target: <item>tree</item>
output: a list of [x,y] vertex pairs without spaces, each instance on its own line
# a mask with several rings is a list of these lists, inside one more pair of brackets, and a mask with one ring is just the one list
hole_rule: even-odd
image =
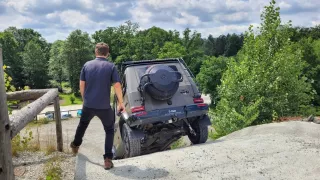
[[135,49],[134,45],[132,41],[136,34],[139,27],[140,26],[136,23],[132,23],[131,21],[127,21],[125,24],[121,25],[118,27],[108,27],[107,29],[103,30],[96,31],[92,36],[92,39],[93,37],[95,43],[102,42],[104,42],[108,44],[110,48],[110,56],[111,54],[110,60],[120,62],[128,60],[132,60],[132,56],[134,55]]
[[26,84],[32,88],[40,88],[38,89],[46,88],[48,84],[49,80],[48,73],[48,61],[46,58],[46,54],[45,50],[41,48],[41,45],[37,43],[37,40],[31,40],[25,47],[24,51],[22,54],[24,64],[23,67],[23,71],[26,78]]
[[199,73],[201,64],[202,63],[202,59],[204,56],[204,51],[203,47],[204,41],[201,37],[201,34],[195,31],[191,34],[190,35],[191,31],[188,27],[183,33],[183,35],[182,42],[186,50],[186,54],[184,58],[184,59],[186,63],[190,68],[190,69],[194,75],[195,73],[195,75]]
[[28,28],[18,29],[15,27],[10,27],[6,29],[5,29],[4,33],[13,35],[13,39],[15,39],[15,43],[11,43],[11,45],[15,44],[14,47],[9,48],[7,49],[12,49],[9,51],[15,51],[18,57],[16,57],[17,60],[13,61],[14,65],[11,65],[7,64],[11,67],[8,71],[8,72],[13,78],[13,83],[16,87],[20,88],[25,86],[27,83],[29,77],[25,77],[23,73],[24,72],[23,67],[23,56],[25,49],[26,45],[31,41],[34,41],[34,43],[38,44],[42,50],[43,55],[46,60],[48,61],[50,57],[49,58],[50,45],[46,41],[41,35],[40,33],[32,29]]
[[221,83],[221,79],[224,72],[226,71],[227,67],[227,62],[230,60],[226,57],[221,56],[217,58],[213,56],[214,57],[206,57],[201,66],[200,72],[199,73],[196,77],[197,81],[198,82],[203,93],[208,94],[210,95],[211,101],[211,107],[215,107],[220,99],[219,96],[217,89],[218,87]]
[[64,41],[58,40],[53,43],[53,44],[50,51],[49,70],[49,74],[53,80],[57,81],[60,85],[61,88],[62,86],[62,81],[66,79],[65,62],[65,58],[63,53]]
[[24,81],[23,83],[24,78],[23,71],[23,61],[21,57],[20,59],[18,48],[18,43],[14,37],[12,33],[6,31],[4,32],[0,32],[0,46],[1,46],[3,50],[3,54],[4,64],[11,68],[7,68],[7,72],[13,79],[11,83],[16,87],[23,87],[24,85]]
[[132,49],[134,49],[134,54],[132,58],[132,59],[136,61],[138,60],[149,59],[153,59],[157,57],[152,54],[152,49],[154,45],[153,43],[152,45],[151,39],[146,36],[145,33],[141,32],[138,32],[134,39],[133,39],[131,44],[130,44]]
[[212,37],[214,36],[210,35],[209,35],[207,39],[205,40],[204,45],[204,50],[206,55],[211,56],[216,56],[216,39]]
[[269,6],[266,6],[261,16],[262,23],[259,29],[259,34],[255,35],[251,26],[245,36],[244,45],[238,54],[238,61],[233,60],[229,61],[227,69],[223,76],[221,86],[217,89],[221,98],[218,104],[216,111],[213,113],[215,117],[214,125],[218,134],[223,135],[253,124],[259,124],[265,121],[270,121],[273,117],[290,115],[299,110],[302,105],[308,105],[312,99],[311,86],[302,73],[305,65],[302,59],[302,54],[301,49],[296,48],[290,40],[290,33],[286,30],[292,25],[289,23],[281,26],[279,8],[275,7],[276,2],[272,0]]
[[226,44],[226,37],[225,35],[221,35],[216,39],[215,48],[216,54],[214,54],[218,57],[219,56],[225,55],[224,54],[226,47],[225,48]]
[[[314,104],[318,106],[320,105],[320,39],[313,41],[312,46],[314,54],[314,58],[313,61],[309,63],[309,67],[311,67],[309,72],[311,79],[312,77],[313,82],[312,84],[314,89],[315,89],[317,94],[314,101]],[[308,53],[308,51],[305,52]],[[310,60],[312,60],[311,58]]]
[[94,57],[94,47],[88,34],[89,33],[83,32],[80,30],[76,30],[72,32],[71,32],[69,36],[67,38],[63,46],[63,56],[65,59],[66,68],[69,81],[70,81],[70,85],[73,93],[78,96],[80,95],[79,91],[79,87],[80,73],[82,68],[85,63],[86,62],[93,59]]
[[18,43],[18,50],[19,52],[23,52],[25,48],[25,47],[31,40],[36,41],[36,40],[41,41],[41,44],[39,41],[39,45],[40,43],[42,47],[43,49],[46,45],[46,44],[45,40],[42,38],[41,34],[37,32],[32,29],[28,28],[20,29],[15,28],[17,27],[10,27],[6,29],[5,32],[9,32],[13,34],[14,37]]
[[243,44],[241,43],[243,43],[241,38],[242,37],[235,34],[229,35],[228,33],[226,40],[224,56],[229,57],[231,56],[235,56],[241,48]]
[[172,42],[166,42],[164,46],[161,48],[159,53],[158,54],[158,58],[162,59],[167,58],[180,58],[185,56],[186,55],[186,51],[185,47],[184,47],[180,44],[175,44]]

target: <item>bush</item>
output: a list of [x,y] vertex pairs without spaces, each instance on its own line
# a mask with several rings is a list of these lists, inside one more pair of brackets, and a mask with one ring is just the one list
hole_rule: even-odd
[[65,83],[63,83],[63,88],[70,88],[71,87],[69,83],[67,82]]
[[49,119],[47,118],[39,118],[37,122],[37,124],[48,124],[49,123]]
[[234,103],[226,100],[227,99],[222,99],[219,103],[218,107],[216,108],[215,112],[210,112],[214,120],[213,122],[215,130],[214,136],[215,138],[226,135],[230,133],[251,125],[257,118],[260,114],[259,107],[261,105],[262,99],[258,99],[257,101],[248,103],[242,102],[239,110],[234,109],[230,103]]
[[259,35],[255,35],[251,26],[245,36],[244,44],[237,56],[237,61],[231,59],[228,63],[228,67],[221,80],[221,86],[218,87],[218,93],[221,99],[217,106],[216,111],[213,112],[215,117],[214,126],[218,134],[224,135],[248,126],[272,121],[273,115],[282,116],[298,111],[301,106],[309,104],[313,95],[310,82],[308,83],[302,73],[305,65],[302,59],[302,55],[301,50],[290,41],[288,29],[292,24],[281,25],[279,8],[275,8],[275,1],[273,0],[268,7],[267,5],[262,15],[262,22]]
[[74,93],[74,96],[79,98],[80,96],[81,98],[81,94],[80,91],[78,91]]
[[71,105],[72,103],[73,105],[75,101],[75,97],[74,96],[70,96]]
[[12,155],[14,156],[18,156],[18,153],[23,151],[34,150],[33,145],[32,146],[31,142],[34,138],[33,136],[33,132],[27,130],[27,136],[21,136],[21,134],[19,133],[13,138],[11,142],[12,148]]

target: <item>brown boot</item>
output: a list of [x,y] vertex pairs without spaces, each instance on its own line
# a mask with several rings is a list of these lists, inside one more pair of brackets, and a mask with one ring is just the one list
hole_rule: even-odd
[[104,162],[104,166],[105,170],[108,170],[114,167],[114,165],[111,159],[107,158],[106,158]]
[[75,156],[78,152],[79,148],[79,146],[75,146],[73,143],[73,141],[70,145],[70,146],[72,150],[72,152]]

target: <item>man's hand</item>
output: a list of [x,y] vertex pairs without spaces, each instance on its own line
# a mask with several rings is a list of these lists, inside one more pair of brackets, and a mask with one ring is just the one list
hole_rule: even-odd
[[118,102],[118,108],[117,106],[118,113],[123,112],[125,112],[125,107],[123,103]]

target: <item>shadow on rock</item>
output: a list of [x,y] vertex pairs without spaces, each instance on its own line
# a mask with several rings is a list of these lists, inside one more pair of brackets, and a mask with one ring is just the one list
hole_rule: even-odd
[[135,166],[127,165],[123,166],[114,167],[111,171],[110,169],[110,173],[113,173],[114,175],[129,179],[154,179],[161,178],[165,177],[169,175],[169,172],[163,169],[155,169],[153,168],[141,169]]
[[[155,168],[139,169],[138,167],[129,165],[124,165],[126,166],[116,166],[112,169],[107,171],[105,170],[102,170],[113,174],[116,176],[121,177],[125,179],[154,179],[161,178],[165,177],[169,175],[169,172],[163,169],[153,169]],[[86,162],[99,166],[103,169],[103,165],[101,164],[90,161],[84,154],[79,153],[77,161],[78,159],[76,170],[75,179],[78,180],[87,180],[86,168]]]

